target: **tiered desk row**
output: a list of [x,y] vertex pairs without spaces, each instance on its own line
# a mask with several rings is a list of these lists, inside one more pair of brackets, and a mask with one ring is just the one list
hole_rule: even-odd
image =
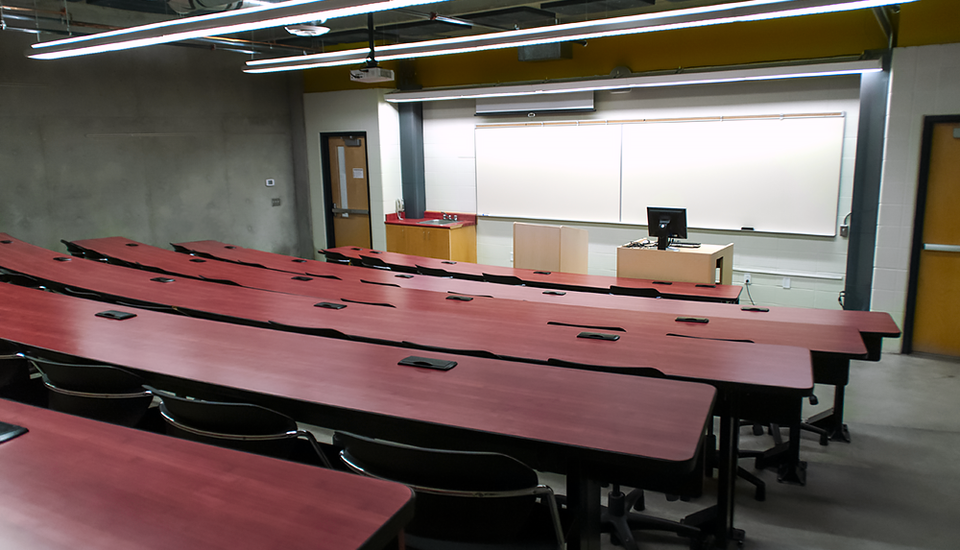
[[[174,245],[190,256],[118,238],[69,242],[72,253],[141,269],[137,271],[46,251],[0,233],[0,265],[9,280],[121,305],[138,316],[120,322],[94,316],[104,303],[1,284],[3,317],[0,338],[9,342],[128,367],[169,387],[226,389],[245,399],[275,408],[305,422],[415,443],[432,443],[505,452],[539,469],[567,474],[568,503],[578,518],[571,547],[599,547],[599,484],[609,482],[673,492],[685,484],[702,460],[701,441],[713,413],[720,415],[719,488],[716,506],[687,521],[701,525],[722,544],[738,535],[733,526],[734,482],[737,469],[737,426],[740,418],[790,425],[794,431],[789,443],[766,457],[766,464],[781,464],[789,479],[803,470],[799,455],[800,400],[812,392],[815,377],[844,387],[850,358],[878,358],[879,339],[899,333],[887,314],[794,310],[744,311],[737,305],[649,299],[570,290],[574,285],[548,289],[353,267],[281,256],[208,241]],[[420,355],[457,361],[455,369],[444,371],[397,366],[412,348]],[[834,433],[842,427],[842,390],[838,408],[827,422]],[[710,319],[705,323],[678,319],[692,316]]]
[[329,260],[371,267],[381,267],[398,271],[456,278],[466,280],[490,282],[512,285],[525,285],[533,287],[619,295],[634,295],[647,297],[660,296],[672,299],[738,303],[741,286],[726,284],[690,283],[621,277],[613,277],[501,267],[438,259],[353,247],[338,247],[321,250]]

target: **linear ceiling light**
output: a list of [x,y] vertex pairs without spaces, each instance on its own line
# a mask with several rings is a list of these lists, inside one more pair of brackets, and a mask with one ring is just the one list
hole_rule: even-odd
[[[749,0],[738,2],[549,26],[444,39],[389,45],[377,48],[377,59],[383,61],[452,54],[630,34],[634,34],[731,23],[863,9],[912,2],[917,0]],[[247,61],[246,73],[257,73],[296,70],[360,63],[369,55],[369,47],[352,50],[304,56]]]
[[569,82],[558,82],[520,85],[390,92],[384,97],[387,102],[396,103],[521,96],[528,95],[613,90],[637,88],[721,83],[860,74],[882,71],[882,62],[877,59],[853,61],[816,63],[805,65],[790,65],[727,70],[706,71],[663,75],[612,78]]
[[54,59],[84,55],[206,37],[336,18],[438,2],[442,0],[291,0],[285,2],[263,5],[247,9],[178,19],[84,36],[33,44],[26,54],[31,59]]

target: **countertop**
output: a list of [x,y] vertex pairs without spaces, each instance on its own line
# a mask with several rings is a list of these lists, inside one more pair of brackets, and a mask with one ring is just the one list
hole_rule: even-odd
[[426,211],[423,218],[418,218],[414,219],[408,218],[400,219],[395,213],[386,215],[385,224],[400,225],[446,229],[454,229],[467,226],[476,225],[476,215],[463,213],[448,213],[449,216],[456,215],[458,220],[451,223],[443,224],[421,223],[432,220],[442,220],[442,212]]

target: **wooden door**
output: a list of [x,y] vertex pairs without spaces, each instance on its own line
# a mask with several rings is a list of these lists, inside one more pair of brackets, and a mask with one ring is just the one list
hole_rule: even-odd
[[[912,350],[943,355],[960,356],[960,260],[960,194],[960,119],[955,122],[937,122],[924,134],[927,138],[924,149],[929,152],[928,163],[921,171],[921,187],[918,196],[918,224],[922,223],[920,244],[915,239],[915,248],[919,248],[919,262],[914,263],[916,294],[913,313]],[[922,185],[926,171],[926,186]]]
[[334,246],[354,246],[366,248],[372,248],[369,206],[369,194],[366,156],[365,137],[329,137],[327,141],[329,165],[328,181],[331,187],[332,206],[328,210],[328,215],[332,216],[333,224]]

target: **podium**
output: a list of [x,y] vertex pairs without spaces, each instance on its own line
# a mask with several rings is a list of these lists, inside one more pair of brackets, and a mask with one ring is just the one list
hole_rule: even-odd
[[[663,250],[652,248],[636,248],[621,246],[617,248],[617,276],[621,277],[705,284],[732,284],[733,243],[725,245],[712,245],[704,244],[697,248],[682,248]],[[719,268],[719,281],[717,273]]]

